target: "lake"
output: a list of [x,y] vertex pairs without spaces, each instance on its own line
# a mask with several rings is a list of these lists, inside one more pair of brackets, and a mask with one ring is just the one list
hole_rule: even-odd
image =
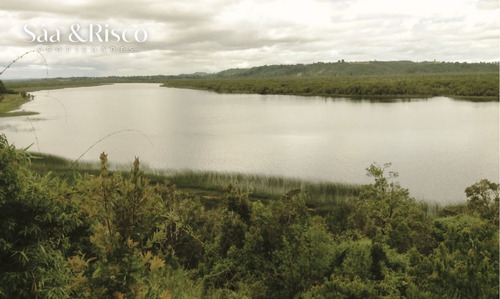
[[22,109],[41,113],[36,115],[0,119],[0,129],[17,148],[32,145],[31,150],[54,154],[75,160],[87,150],[82,160],[98,161],[99,153],[105,150],[111,163],[131,163],[136,155],[143,163],[154,169],[186,169],[263,174],[299,178],[317,181],[332,181],[350,183],[370,183],[365,170],[372,162],[392,163],[390,170],[400,173],[398,180],[415,198],[445,204],[465,201],[464,188],[484,178],[499,182],[499,102],[478,103],[441,97],[390,102],[381,102],[335,98],[265,95],[220,94],[203,91],[160,87],[159,84],[116,84],[103,86],[75,88],[35,92],[35,100],[24,105]]

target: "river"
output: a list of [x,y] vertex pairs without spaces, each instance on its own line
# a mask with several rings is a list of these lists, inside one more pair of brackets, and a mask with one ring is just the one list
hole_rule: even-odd
[[220,94],[204,91],[161,87],[157,84],[116,84],[102,86],[74,88],[34,92],[35,100],[24,105],[22,109],[41,113],[37,115],[6,118],[0,118],[0,129],[18,148],[32,144],[31,150],[49,153],[75,159],[87,151],[81,160],[97,161],[100,152],[105,151],[110,161],[116,163],[131,163],[136,155],[149,167],[159,169],[186,169],[264,174],[299,178],[318,181],[335,181],[349,183],[370,183],[365,170],[373,161],[380,164],[392,162],[390,170],[399,172],[398,180],[415,198],[443,204],[465,201],[464,188],[484,178],[499,182],[499,102],[481,103],[455,100],[444,97],[388,102],[335,98],[265,95]]

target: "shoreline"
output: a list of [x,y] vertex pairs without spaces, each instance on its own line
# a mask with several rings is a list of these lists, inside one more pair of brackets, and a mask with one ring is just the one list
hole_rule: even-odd
[[[180,79],[175,79],[162,83],[160,87],[174,88],[196,90],[200,90],[214,92],[221,94],[246,94],[302,96],[305,97],[322,97],[331,99],[338,98],[346,98],[354,101],[361,100],[387,102],[391,102],[404,101],[414,99],[427,99],[442,96],[457,100],[476,102],[498,102],[500,98],[495,96],[469,96],[447,95],[411,94],[394,94],[372,95],[367,96],[363,95],[343,94],[309,93],[260,93],[248,91],[236,90],[215,90],[210,86],[201,87],[194,84],[190,86],[179,85],[173,84],[169,85],[167,84]],[[23,104],[27,103],[32,99],[23,97],[20,93],[15,94],[3,94],[0,100],[0,118],[10,117],[36,115],[40,113],[29,111],[18,111]],[[159,83],[157,82],[120,82],[112,83],[83,82],[64,85],[34,86],[16,87],[13,89],[20,92],[29,92],[69,88],[88,87],[99,86],[113,84],[140,83]],[[189,80],[198,81],[198,79],[187,79]],[[222,79],[225,80],[233,80],[231,79]]]
[[413,94],[401,95],[395,94],[364,96],[345,94],[316,94],[294,93],[272,93],[262,94],[250,92],[215,91],[208,88],[190,87],[176,87],[164,85],[161,85],[161,87],[181,89],[205,91],[221,94],[261,95],[286,96],[315,97],[319,97],[327,99],[341,99],[339,98],[348,99],[354,101],[390,102],[406,101],[410,101],[414,99],[431,99],[437,97],[446,97],[457,101],[484,102],[500,102],[500,98],[495,96],[484,97],[482,96],[461,96],[439,95]]
[[[337,182],[321,181],[316,181],[291,177],[248,173],[193,170],[185,169],[178,170],[160,169],[152,169],[145,165],[141,165],[141,171],[151,184],[160,184],[166,181],[175,185],[181,190],[196,194],[203,198],[210,199],[214,197],[222,196],[229,185],[233,185],[248,191],[252,198],[263,200],[279,199],[289,191],[298,189],[308,192],[313,199],[307,203],[314,206],[326,204],[360,195],[362,185]],[[99,175],[100,171],[99,160],[75,162],[69,159],[48,153],[30,152],[32,169],[43,176],[50,173],[54,176],[71,180],[75,173],[84,174]],[[115,164],[110,161],[110,172],[119,172],[126,177],[133,168],[132,162]],[[435,204],[431,202],[427,204]]]
[[347,98],[355,100],[395,101],[401,99],[442,97],[449,97],[453,99],[477,102],[496,102],[500,101],[498,89],[498,74],[470,74],[448,75],[431,74],[427,75],[385,76],[317,77],[251,78],[205,78],[171,79],[164,81],[163,87],[179,88],[210,91],[223,94],[246,94],[279,95],[312,96],[331,98]]
[[[25,110],[18,111],[22,105],[33,100],[27,92],[32,92],[48,90],[83,87],[89,87],[113,84],[111,83],[104,83],[81,81],[83,82],[72,82],[68,84],[56,84],[44,86],[40,85],[41,80],[36,80],[34,81],[29,81],[9,82],[8,86],[13,91],[18,93],[10,93],[0,94],[0,118],[35,115],[39,114],[38,112],[30,111],[23,111]],[[23,94],[27,94],[24,97]]]
[[30,96],[23,96],[20,94],[2,94],[0,97],[0,118],[35,115],[40,114],[37,112],[19,110],[22,105],[31,101],[32,100]]

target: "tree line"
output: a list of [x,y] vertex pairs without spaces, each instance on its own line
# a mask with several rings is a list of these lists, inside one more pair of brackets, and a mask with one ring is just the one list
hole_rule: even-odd
[[269,78],[225,78],[210,79],[206,78],[194,79],[174,79],[165,81],[163,86],[170,87],[200,89],[223,93],[243,93],[297,95],[335,97],[359,97],[363,98],[383,97],[387,98],[447,96],[452,97],[467,97],[486,100],[498,101],[499,95],[499,78],[498,73],[489,74],[444,74],[401,76],[377,76],[349,77]]
[[310,64],[276,65],[268,65],[245,68],[228,69],[214,74],[198,74],[184,75],[184,77],[200,77],[205,76],[217,78],[258,78],[293,77],[313,77],[364,76],[413,75],[446,74],[469,73],[498,73],[499,62],[489,63],[445,62],[441,62],[385,61],[345,62],[343,59],[336,62],[318,62]]

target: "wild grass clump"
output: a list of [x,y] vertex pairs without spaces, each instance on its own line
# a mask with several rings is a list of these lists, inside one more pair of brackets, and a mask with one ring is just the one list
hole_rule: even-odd
[[[173,171],[145,169],[145,175],[153,183],[161,183],[167,180],[181,189],[185,189],[201,191],[210,191],[215,195],[223,193],[230,184],[250,193],[251,197],[263,199],[275,199],[292,190],[300,190],[309,193],[308,205],[333,203],[340,198],[346,198],[359,195],[360,185],[330,182],[315,182],[298,179],[275,176],[211,171],[197,171],[191,170]],[[73,161],[60,157],[48,154],[32,153],[33,157],[32,164],[32,169],[43,174],[50,172],[57,176],[66,176],[71,179],[71,174],[86,173],[97,175],[100,171],[98,162],[78,162],[75,166]],[[126,165],[117,164],[110,167],[114,170],[119,170],[124,172],[130,168]]]
[[35,112],[23,111],[16,111],[20,106],[28,102],[32,99],[30,95],[25,93],[21,94],[0,94],[0,117],[7,117],[22,116],[39,114]]
[[170,181],[180,187],[187,188],[202,188],[222,191],[229,185],[234,185],[249,192],[253,197],[272,198],[279,198],[284,194],[292,190],[299,190],[307,192],[310,196],[311,203],[333,203],[337,199],[343,197],[357,196],[360,191],[360,185],[329,182],[315,182],[292,178],[288,178],[276,176],[235,173],[233,173],[185,170],[171,173],[165,175]]

